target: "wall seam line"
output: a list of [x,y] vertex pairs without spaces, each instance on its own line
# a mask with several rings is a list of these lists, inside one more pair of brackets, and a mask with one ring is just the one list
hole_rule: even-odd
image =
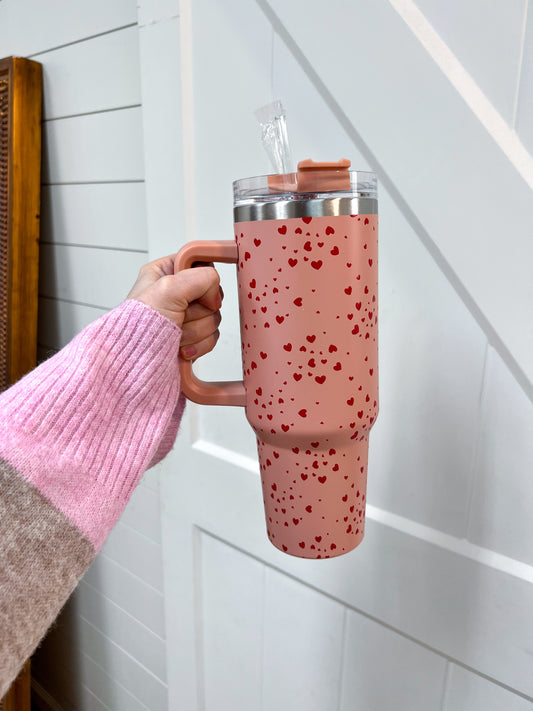
[[137,22],[133,22],[128,24],[100,32],[92,35],[68,42],[43,50],[27,55],[27,58],[31,59],[39,56],[84,42],[96,39],[100,37],[137,26]]
[[529,0],[524,0],[524,7],[523,20],[521,32],[520,48],[515,92],[512,115],[512,127],[516,129],[516,124],[519,102],[521,85],[522,71],[524,60],[524,54],[526,34],[528,16]]

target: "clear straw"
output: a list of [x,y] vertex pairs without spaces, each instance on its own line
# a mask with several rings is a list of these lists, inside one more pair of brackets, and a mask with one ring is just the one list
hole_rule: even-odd
[[277,100],[257,110],[254,114],[260,123],[262,134],[261,139],[267,153],[274,169],[274,173],[281,174],[293,173],[292,157],[289,145],[285,111],[281,101]]

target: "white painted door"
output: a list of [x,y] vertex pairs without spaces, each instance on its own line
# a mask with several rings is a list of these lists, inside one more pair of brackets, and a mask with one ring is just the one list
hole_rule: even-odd
[[[174,711],[372,711],[457,711],[489,708],[522,711],[533,708],[533,561],[532,488],[527,476],[533,464],[532,333],[525,328],[531,300],[532,159],[526,147],[531,135],[515,132],[532,121],[531,86],[520,83],[533,57],[533,21],[526,22],[527,3],[519,0],[484,14],[473,1],[470,16],[462,4],[387,0],[321,3],[316,0],[183,0],[177,16],[172,3],[144,3],[155,11],[141,23],[147,198],[153,257],[193,239],[232,239],[232,179],[269,172],[253,111],[276,97],[284,100],[295,159],[335,160],[348,156],[355,168],[375,170],[380,180],[380,373],[381,411],[370,440],[367,527],[364,543],[348,556],[322,561],[300,560],[282,554],[267,542],[253,435],[240,409],[189,406],[176,448],[163,467],[161,484],[163,519],[169,706]],[[199,362],[197,372],[206,379],[234,379],[241,376],[235,281],[231,266],[220,269],[226,295],[221,338],[215,353]]]

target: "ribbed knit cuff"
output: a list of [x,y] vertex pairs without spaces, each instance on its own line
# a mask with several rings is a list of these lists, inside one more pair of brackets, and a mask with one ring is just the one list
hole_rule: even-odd
[[0,396],[0,456],[9,462],[66,516],[98,549],[119,516],[143,473],[160,451],[169,448],[169,437],[175,437],[182,408],[178,408],[179,384],[178,354],[181,330],[169,320],[141,302],[129,300],[88,326],[71,343]]

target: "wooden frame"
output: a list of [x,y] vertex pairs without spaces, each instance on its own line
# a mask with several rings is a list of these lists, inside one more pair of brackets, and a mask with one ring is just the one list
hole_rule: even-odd
[[42,70],[40,63],[21,58],[11,57],[0,60],[0,389],[5,388],[35,366],[37,341],[38,263],[39,233],[41,144]]
[[[38,275],[41,145],[42,69],[38,62],[12,57],[0,60],[0,390],[6,388],[35,366],[37,346]],[[0,700],[0,711],[30,711],[31,699],[31,675],[29,659],[4,698]]]

